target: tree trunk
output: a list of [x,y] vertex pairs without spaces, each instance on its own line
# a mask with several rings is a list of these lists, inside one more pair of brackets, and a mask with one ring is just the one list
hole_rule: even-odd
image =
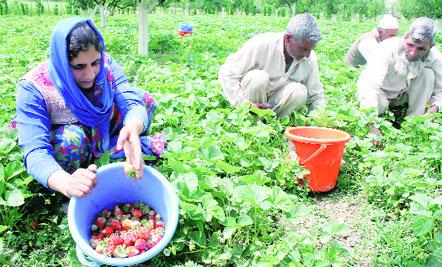
[[107,14],[107,10],[106,6],[102,5],[99,5],[100,16],[101,20],[101,27],[104,28],[106,27],[106,20]]
[[290,16],[293,16],[294,14],[292,7],[290,3],[291,2],[285,1],[290,11]]
[[189,16],[190,12],[189,14],[189,6],[190,6],[189,2],[187,2],[185,8],[185,16]]
[[145,0],[138,0],[138,4],[139,24],[139,33],[138,50],[138,54],[141,55],[146,55],[147,57],[148,51],[148,37],[147,18],[148,14]]

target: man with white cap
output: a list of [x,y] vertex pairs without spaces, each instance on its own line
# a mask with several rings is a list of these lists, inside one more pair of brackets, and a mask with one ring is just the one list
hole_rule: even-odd
[[[419,115],[435,113],[441,110],[442,104],[442,54],[434,45],[437,31],[433,21],[429,18],[425,17],[421,17],[413,21],[409,29],[403,38],[394,37],[380,43],[377,55],[369,61],[366,67],[362,72],[357,83],[357,95],[360,102],[361,108],[376,108],[379,114],[386,112],[389,108],[402,105],[407,104],[407,108],[406,115]],[[372,133],[380,134],[379,130],[372,127]],[[429,108],[426,110],[427,103]]]
[[241,49],[229,56],[224,65],[219,68],[219,81],[226,97],[231,104],[238,107],[248,101],[252,102],[252,106],[264,109],[270,108],[280,117],[291,115],[293,111],[306,103],[311,110],[326,103],[323,92],[323,86],[320,81],[316,55],[313,50],[322,38],[318,25],[314,17],[309,14],[300,14],[293,17],[288,24],[286,32],[258,34],[244,44]]
[[345,61],[350,65],[354,67],[358,67],[367,63],[368,59],[374,55],[379,43],[384,40],[396,36],[398,31],[398,22],[396,18],[391,15],[387,14],[379,21],[378,27],[369,32],[365,33],[361,36],[358,39],[352,46],[348,52],[346,56]]

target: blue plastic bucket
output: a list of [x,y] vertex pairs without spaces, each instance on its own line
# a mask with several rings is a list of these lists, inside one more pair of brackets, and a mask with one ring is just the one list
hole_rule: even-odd
[[179,26],[179,32],[181,32],[192,33],[193,29],[193,25],[191,23],[187,22],[181,22]]
[[[68,211],[68,221],[70,232],[77,246],[77,256],[81,263],[90,266],[98,266],[102,264],[114,266],[127,266],[141,263],[150,259],[159,253],[165,248],[172,238],[177,226],[179,213],[178,202],[178,198],[174,187],[159,172],[152,168],[145,166],[144,171],[143,178],[135,181],[127,177],[124,173],[124,163],[113,163],[100,167],[97,171],[97,184],[90,194],[82,198],[73,197],[70,201]],[[91,235],[90,227],[99,212],[105,209],[110,209],[115,205],[121,203],[134,203],[136,202],[143,202],[151,207],[160,214],[165,224],[165,233],[162,239],[153,247],[144,253],[128,258],[114,258],[100,254],[93,249],[89,242]],[[88,256],[89,260],[84,256]]]

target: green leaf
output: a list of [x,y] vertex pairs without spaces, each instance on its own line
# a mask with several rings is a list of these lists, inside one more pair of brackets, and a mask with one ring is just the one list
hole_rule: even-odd
[[216,166],[220,168],[225,171],[225,172],[229,174],[233,174],[241,171],[241,169],[242,168],[231,165],[224,161],[218,161],[216,164]]
[[434,227],[434,224],[433,219],[421,216],[417,216],[413,218],[412,224],[412,228],[416,235],[419,236],[423,236],[428,233],[432,231]]
[[246,214],[241,215],[238,219],[238,222],[237,222],[239,226],[243,227],[248,225],[252,225],[253,223],[253,221],[251,217]]
[[211,194],[208,193],[204,195],[204,196],[200,198],[202,204],[204,208],[204,215],[206,222],[210,222],[214,216],[216,218],[221,222],[222,222],[226,219],[225,218],[224,210],[219,206],[217,201],[213,198]]
[[433,215],[433,219],[436,220],[441,220],[442,222],[442,208],[437,210],[436,210]]
[[0,162],[0,181],[5,179],[4,168],[3,164]]
[[206,240],[205,233],[201,231],[194,231],[189,234],[189,238],[199,245],[201,246],[205,246],[206,244]]
[[263,166],[265,171],[270,172],[274,170],[279,164],[276,160],[270,161],[272,160],[267,160],[267,159],[263,157],[259,157],[259,161],[261,162]]
[[24,197],[22,192],[18,189],[14,189],[6,194],[6,206],[19,206],[24,204]]
[[412,196],[409,198],[420,204],[423,208],[427,208],[432,200],[428,195],[420,193],[418,193],[413,196]]
[[4,225],[0,225],[0,234],[5,231],[5,230],[9,228],[9,227]]
[[271,109],[261,109],[256,107],[252,107],[251,106],[250,111],[254,113],[260,117],[270,117],[275,116],[275,112]]
[[106,152],[102,154],[100,158],[99,158],[94,162],[98,168],[102,166],[106,165],[110,163],[110,153],[108,152]]
[[177,188],[185,193],[189,196],[195,192],[198,186],[198,178],[196,174],[194,173],[183,173],[185,174],[180,174],[177,179],[178,183],[177,184]]
[[185,201],[180,201],[180,208],[187,213],[197,210],[197,206],[193,204],[189,203]]
[[216,232],[212,234],[209,239],[208,245],[212,247],[218,247],[220,245],[219,241],[220,233],[218,232]]
[[0,141],[0,155],[6,155],[12,151],[16,146],[15,140],[7,138],[2,137],[2,138]]
[[25,172],[25,170],[22,163],[20,162],[10,162],[4,169],[4,173],[5,181],[7,181],[19,175],[24,172]]
[[230,238],[234,233],[237,229],[237,227],[225,227],[223,231],[223,234],[222,235],[224,240],[226,240]]

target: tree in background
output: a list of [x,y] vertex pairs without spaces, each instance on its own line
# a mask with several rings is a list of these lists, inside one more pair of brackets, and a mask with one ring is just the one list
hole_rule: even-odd
[[404,16],[409,19],[425,16],[433,18],[442,18],[442,0],[399,0],[399,10],[402,14]]

